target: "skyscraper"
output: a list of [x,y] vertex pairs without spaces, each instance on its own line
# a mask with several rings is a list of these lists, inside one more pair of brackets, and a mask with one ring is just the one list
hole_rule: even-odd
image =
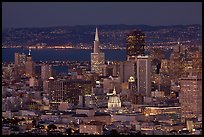
[[184,77],[180,79],[180,88],[179,101],[181,105],[181,120],[184,122],[186,118],[192,118],[197,117],[197,118],[202,115],[202,78],[198,76],[194,76],[190,75],[189,76],[184,78]]
[[48,80],[52,75],[52,69],[51,65],[47,64],[43,64],[41,67],[41,78],[44,82],[44,80]]
[[150,67],[151,69],[150,64],[150,60],[149,56],[137,56],[137,84],[138,90],[136,91],[140,92],[138,93],[144,96],[150,96],[151,94],[151,78],[150,71],[151,73]]
[[136,77],[136,61],[128,60],[130,61],[125,61],[120,63],[120,81],[123,82],[128,82],[128,80],[132,75],[135,79]]
[[127,42],[127,60],[137,59],[136,58],[136,56],[140,55],[144,55],[144,47],[145,39],[144,41],[145,35],[142,31],[138,30],[134,30],[127,34],[126,40]]
[[105,63],[105,57],[104,53],[102,53],[99,46],[100,46],[99,38],[98,33],[98,29],[96,28],[95,38],[94,43],[94,51],[95,52],[91,53],[91,71],[94,72],[99,73],[97,74],[102,75],[102,69],[103,68],[99,67]]
[[25,70],[26,56],[24,53],[16,53],[14,54],[15,58],[15,67],[14,72],[15,70],[15,76],[18,76],[16,77],[21,76],[25,74]]
[[20,54],[21,53],[15,53],[15,65],[20,66],[21,66],[25,65],[26,59],[26,55],[24,53]]
[[31,50],[29,50],[29,55],[27,56],[27,60],[25,64],[25,68],[26,76],[29,77],[34,76],[35,72],[35,68],[34,70],[35,66],[34,68],[34,62],[32,61]]

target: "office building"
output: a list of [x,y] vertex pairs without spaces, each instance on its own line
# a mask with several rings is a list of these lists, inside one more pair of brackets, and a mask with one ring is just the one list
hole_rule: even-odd
[[25,65],[26,61],[26,55],[23,53],[16,53],[14,54],[15,62],[16,67],[17,66],[21,66]]
[[136,77],[136,67],[137,69],[136,65],[136,61],[132,61],[128,60],[130,61],[125,61],[120,63],[120,73],[119,74],[121,83],[122,82],[128,82],[128,80],[131,76]]
[[52,75],[52,66],[48,64],[43,64],[41,67],[41,78],[44,82],[44,80],[48,80]]
[[137,86],[138,90],[137,88],[138,93],[144,96],[150,96],[151,94],[151,77],[150,72],[151,72],[150,68],[151,68],[150,60],[149,56],[137,56]]
[[144,41],[145,35],[142,31],[138,30],[134,30],[127,34],[126,40],[127,42],[127,60],[135,60],[138,55],[144,55],[144,51],[145,39]]
[[27,60],[25,64],[25,73],[27,77],[31,77],[35,75],[35,68],[33,60],[32,62],[31,50],[29,50],[29,55],[27,56]]
[[99,46],[100,46],[99,38],[98,33],[98,29],[96,28],[95,38],[94,45],[94,51],[95,52],[91,53],[91,71],[100,74],[98,75],[102,75],[102,70],[101,66],[105,64],[105,54],[103,53],[102,52]]
[[197,118],[201,116],[202,114],[202,78],[199,76],[188,75],[190,76],[183,78],[180,79],[180,88],[179,101],[181,105],[181,111],[182,121],[185,121],[185,119],[192,118]]
[[57,110],[60,103],[64,103],[65,102],[70,103],[76,105],[80,104],[79,103],[79,96],[87,94],[87,91],[91,91],[91,81],[87,81],[79,79],[68,80],[64,79],[54,79],[52,76],[48,81],[48,93],[50,98],[49,98],[51,109],[56,110]]
[[15,76],[19,77],[17,76],[23,76],[25,73],[25,69],[26,59],[26,55],[23,53],[15,53],[14,56],[15,63],[14,68],[14,72]]

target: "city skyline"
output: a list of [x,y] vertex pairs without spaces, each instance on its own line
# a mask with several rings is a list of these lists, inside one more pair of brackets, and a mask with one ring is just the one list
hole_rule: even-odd
[[[23,53],[15,52],[15,63],[3,62],[2,73],[2,126],[2,134],[5,135],[98,135],[202,135],[202,107],[200,104],[202,101],[202,78],[199,77],[202,75],[202,53],[198,47],[178,42],[173,48],[169,58],[164,58],[165,49],[154,46],[144,49],[151,53],[148,55],[137,55],[138,51],[135,49],[133,54],[138,56],[124,61],[111,61],[105,60],[105,53],[100,52],[100,42],[104,41],[100,38],[100,31],[96,27],[95,36],[95,41],[91,44],[95,47],[89,55],[92,59],[88,61],[71,61],[67,57],[65,62],[58,61],[54,62],[35,62],[29,49],[28,55]],[[138,46],[142,46],[139,43],[144,40],[144,36],[139,33],[133,33],[137,35],[129,35],[132,41],[133,50]],[[54,66],[64,66],[68,67],[65,73],[61,72],[57,72]],[[125,49],[129,51],[129,46]],[[80,55],[79,53],[74,53]]]
[[[116,3],[77,3],[37,3],[31,6],[27,3],[3,3],[2,55],[2,135],[125,135],[202,135],[202,29],[201,18],[199,4],[189,3]],[[147,21],[150,25],[161,24],[201,22],[201,24],[165,26],[133,25],[124,25],[120,23],[143,23]],[[100,25],[106,23],[115,23],[119,25]],[[9,26],[18,28],[4,28],[5,24]],[[49,27],[51,24],[58,27]],[[11,12],[5,12],[8,8]],[[66,26],[56,26],[62,24]],[[28,28],[33,26],[38,28]]]
[[62,2],[55,2],[49,3],[43,2],[37,3],[39,2],[2,2],[2,27],[5,28],[38,27],[64,26],[87,25],[122,24],[132,25],[135,24],[142,24],[155,26],[160,25],[179,25],[198,24],[202,24],[202,2],[164,2],[166,3],[158,2],[129,2],[125,3],[117,2],[69,2],[64,3]]

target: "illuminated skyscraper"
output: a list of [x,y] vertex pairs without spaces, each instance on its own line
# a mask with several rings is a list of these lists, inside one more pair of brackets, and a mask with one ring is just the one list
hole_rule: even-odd
[[25,64],[25,68],[26,76],[29,77],[34,76],[35,72],[34,66],[34,62],[32,60],[31,54],[31,50],[29,50],[29,55],[27,56],[27,60]]
[[145,39],[145,34],[139,30],[134,30],[127,34],[127,39],[126,37],[127,45],[127,60],[137,59],[136,58],[136,56],[140,55],[144,55],[144,46],[145,42],[144,37]]
[[136,61],[128,60],[130,61],[124,61],[120,63],[120,76],[119,74],[120,78],[120,81],[123,82],[128,82],[128,80],[132,75],[135,79],[136,77]]
[[94,45],[94,51],[95,52],[91,53],[91,71],[94,72],[99,73],[97,74],[102,75],[102,71],[101,64],[102,66],[105,62],[105,57],[104,53],[101,52],[99,45],[100,45],[98,33],[98,29],[96,28],[95,38]]
[[181,113],[182,119],[180,119],[184,122],[186,118],[193,118],[202,116],[202,79],[201,77],[189,75],[188,77],[182,78],[180,80],[180,88],[179,101],[181,105]]
[[21,66],[25,65],[26,59],[26,55],[24,53],[20,54],[21,53],[15,53],[15,65],[20,66]]
[[139,94],[143,95],[144,96],[150,96],[151,94],[151,77],[150,72],[151,72],[150,68],[151,70],[150,63],[150,58],[147,56],[137,56],[137,85]]
[[43,64],[41,67],[41,78],[44,82],[44,80],[48,80],[52,75],[52,69],[51,65],[47,64]]
[[15,76],[21,76],[25,74],[25,69],[26,59],[26,55],[23,53],[16,53],[14,54],[15,58],[15,66],[14,73],[15,71]]

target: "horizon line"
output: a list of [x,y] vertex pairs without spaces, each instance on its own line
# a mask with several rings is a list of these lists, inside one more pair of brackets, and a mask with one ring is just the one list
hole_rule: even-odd
[[117,25],[132,26],[146,26],[155,27],[159,27],[174,26],[187,26],[194,25],[198,25],[202,26],[202,24],[194,23],[196,24],[179,24],[163,25],[156,25],[140,24],[92,24],[76,25],[59,25],[43,26],[37,26],[37,27],[35,26],[31,27],[33,26],[27,27],[4,27],[1,29],[22,29],[37,28],[44,28],[59,27],[70,27],[85,26],[95,26],[93,27],[100,26],[112,26]]

